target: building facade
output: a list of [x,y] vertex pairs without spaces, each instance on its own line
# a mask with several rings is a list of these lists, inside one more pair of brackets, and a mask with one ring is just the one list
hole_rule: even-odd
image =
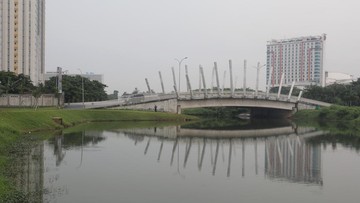
[[279,40],[272,40],[267,42],[267,70],[266,74],[267,84],[271,87],[275,87],[280,85],[282,75],[284,75],[283,82],[282,80],[284,86],[290,86],[295,80],[295,85],[298,86],[317,85],[324,86],[324,71],[323,64],[326,35],[324,34],[320,36],[311,36],[287,39]]
[[17,74],[23,74],[29,76],[33,83],[36,85],[44,82],[45,64],[45,0],[0,0],[0,70],[13,72]]

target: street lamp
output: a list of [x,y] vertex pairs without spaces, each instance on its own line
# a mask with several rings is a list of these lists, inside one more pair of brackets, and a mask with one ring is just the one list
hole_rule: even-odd
[[174,59],[178,62],[179,70],[179,86],[178,91],[180,95],[180,80],[181,76],[180,78],[181,73],[180,75],[181,68],[181,64],[183,61],[184,60],[188,58],[189,57],[185,57],[180,60],[176,58]]
[[256,84],[256,88],[255,92],[256,98],[258,96],[259,82],[259,72],[262,67],[266,66],[266,64],[262,65],[260,65],[260,62],[258,62],[257,67],[255,67],[257,70]]
[[83,74],[80,68],[77,69],[80,71],[82,80],[82,99],[83,107],[85,110],[84,97],[84,87]]

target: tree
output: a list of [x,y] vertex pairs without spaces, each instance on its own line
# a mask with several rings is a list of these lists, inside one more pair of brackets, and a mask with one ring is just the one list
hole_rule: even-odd
[[[96,101],[100,101],[107,100],[107,95],[104,89],[107,86],[97,81],[91,81],[87,78],[79,76],[75,76],[63,75],[62,80],[62,89],[65,94],[65,102],[82,102],[82,79],[84,83],[84,98],[85,102]],[[45,93],[50,93],[54,94],[57,93],[57,77],[53,77],[49,79],[51,80],[46,81],[44,89]]]
[[331,85],[325,87],[315,86],[309,86],[305,88],[303,97],[304,96],[306,98],[332,103],[340,105],[355,106],[359,106],[360,104],[360,79],[356,80],[358,81],[353,81],[352,83],[348,84],[341,84],[335,83]]
[[18,94],[31,93],[32,91],[35,87],[29,77],[22,74],[16,75],[15,73],[11,72],[0,71],[0,86],[1,90],[0,91],[7,94]]
[[32,91],[32,95],[35,99],[35,103],[34,105],[35,111],[38,107],[38,100],[43,93],[44,91],[44,85],[42,84],[38,84],[40,85],[33,89],[35,90]]
[[[291,89],[292,88],[288,86],[284,86],[283,88],[282,86],[281,93],[281,94],[286,95],[288,95]],[[299,88],[295,87],[293,89],[292,95],[295,96],[299,95],[299,94],[301,90]],[[272,93],[278,93],[279,87],[272,87],[269,92]]]

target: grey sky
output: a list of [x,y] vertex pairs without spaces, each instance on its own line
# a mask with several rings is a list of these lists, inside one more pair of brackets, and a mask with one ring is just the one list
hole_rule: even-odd
[[[83,72],[91,72],[103,74],[110,93],[115,90],[131,92],[136,86],[142,91],[146,91],[145,76],[154,90],[160,91],[160,83],[158,77],[158,71],[162,71],[167,91],[171,91],[172,83],[171,66],[175,67],[178,75],[178,65],[174,58],[190,57],[182,65],[188,64],[193,87],[198,87],[198,68],[199,64],[203,65],[207,76],[207,84],[210,85],[213,62],[217,60],[222,78],[223,70],[228,70],[228,60],[232,58],[235,77],[239,78],[237,82],[238,88],[242,83],[243,60],[248,59],[248,82],[250,87],[255,88],[256,69],[252,68],[258,61],[264,64],[266,56],[266,42],[272,39],[278,39],[303,36],[327,34],[325,66],[325,70],[336,72],[341,72],[360,76],[360,0],[354,0],[180,0],[47,0],[46,9],[46,71],[54,71],[58,65],[73,73],[79,73],[77,69],[81,68]],[[265,67],[261,73],[261,88],[265,88]],[[185,90],[185,80],[183,76],[180,89]],[[184,66],[182,66],[182,76],[184,75]]]

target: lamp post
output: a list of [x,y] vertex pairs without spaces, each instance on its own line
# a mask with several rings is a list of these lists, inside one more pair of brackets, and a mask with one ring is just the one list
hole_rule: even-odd
[[181,64],[184,60],[188,58],[189,57],[185,57],[180,60],[176,58],[174,59],[178,62],[179,70],[179,86],[178,91],[180,95],[180,80],[181,76],[180,78],[181,73],[180,75],[181,71],[180,73],[181,69]]
[[265,66],[266,66],[266,64],[262,65],[260,65],[260,62],[258,62],[257,67],[255,67],[257,70],[256,85],[255,96],[257,97],[258,96],[259,82],[259,73],[261,68]]
[[82,80],[82,99],[83,107],[85,110],[84,97],[84,87],[83,74],[80,68],[77,69],[80,71]]

